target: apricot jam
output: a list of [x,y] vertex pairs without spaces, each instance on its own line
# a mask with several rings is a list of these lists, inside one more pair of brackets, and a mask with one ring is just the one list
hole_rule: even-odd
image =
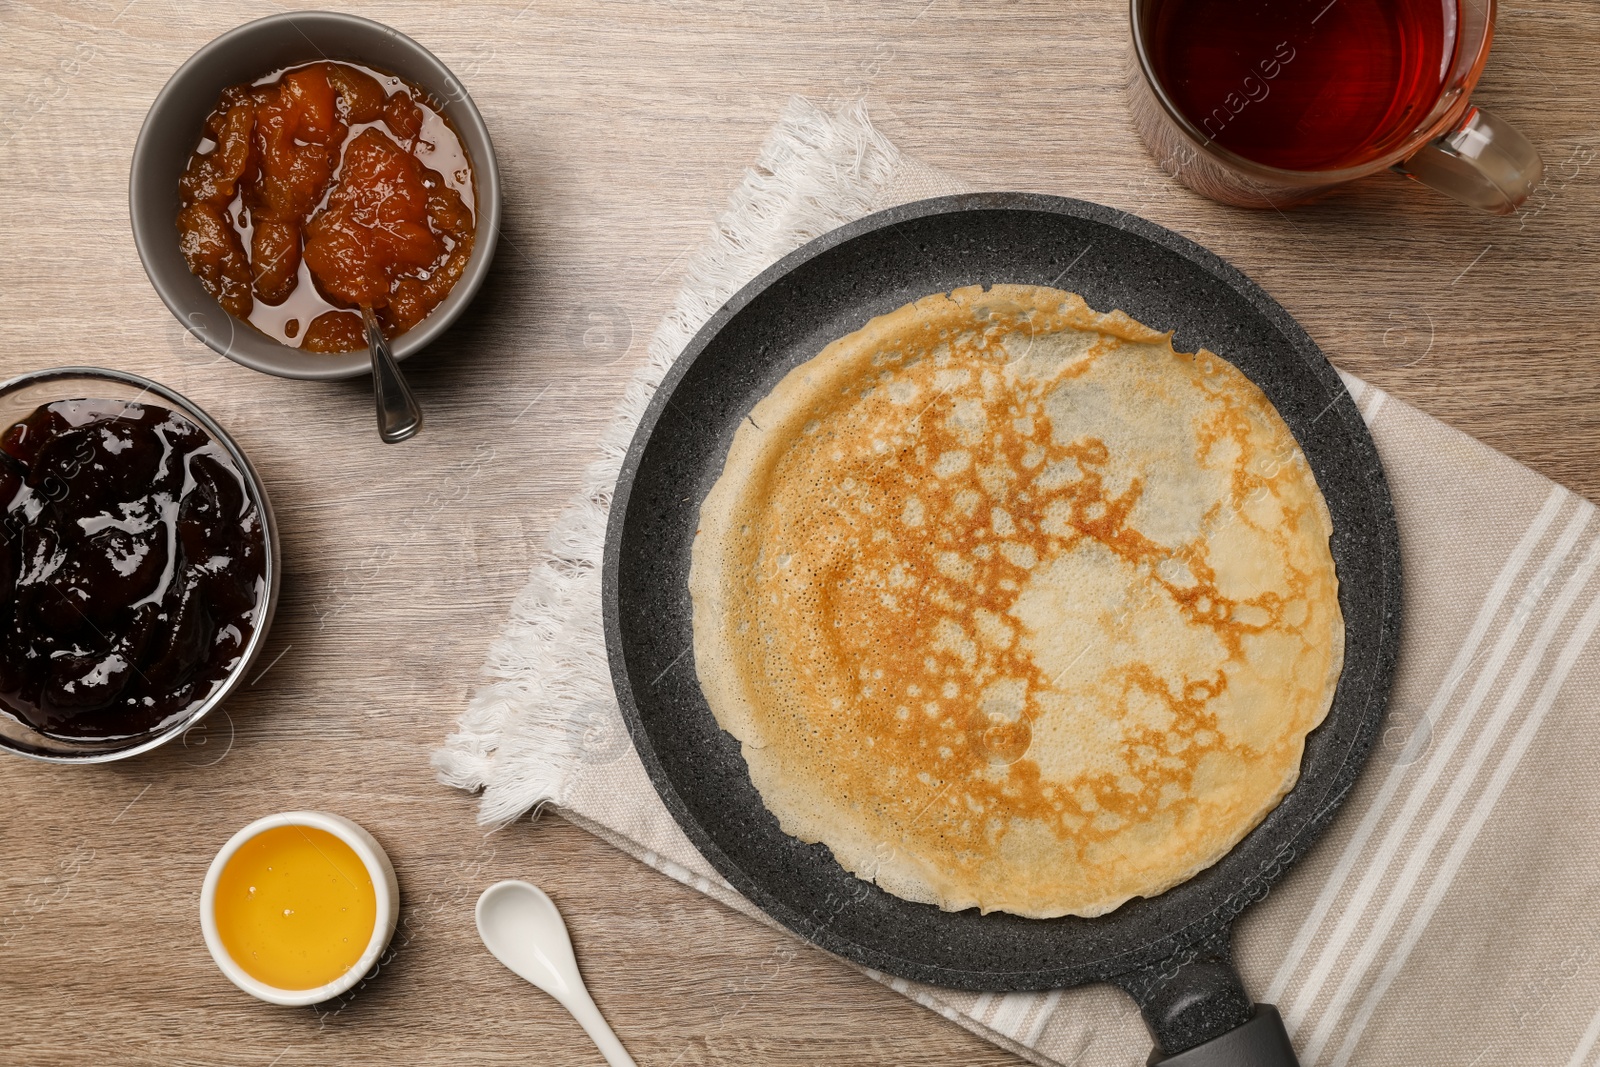
[[289,68],[225,89],[204,125],[204,134],[180,181],[179,240],[190,268],[225,310],[287,345],[320,352],[349,352],[366,348],[361,307],[373,307],[385,335],[394,338],[418,324],[447,296],[466,268],[475,238],[475,200],[470,162],[455,131],[420,91],[395,77],[353,63],[323,62]]
[[150,404],[82,399],[46,404],[0,434],[0,709],[48,736],[77,739],[116,739],[148,734],[183,716],[211,695],[234,668],[254,632],[257,606],[265,595],[265,530],[242,475],[225,448],[180,413]]

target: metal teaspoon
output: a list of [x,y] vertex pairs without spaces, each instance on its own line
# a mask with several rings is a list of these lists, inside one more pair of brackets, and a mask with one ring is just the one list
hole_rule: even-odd
[[399,443],[416,435],[424,425],[422,411],[403,375],[380,328],[374,310],[363,305],[362,311],[372,362],[378,428],[381,439],[386,443]]

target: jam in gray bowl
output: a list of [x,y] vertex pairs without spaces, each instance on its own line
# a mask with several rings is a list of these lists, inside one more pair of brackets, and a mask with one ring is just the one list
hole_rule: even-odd
[[468,305],[486,277],[494,254],[501,217],[501,194],[495,155],[486,125],[464,88],[444,64],[414,40],[382,24],[347,14],[327,12],[287,12],[251,22],[216,38],[182,65],[158,95],[147,116],[133,153],[129,191],[131,220],[136,247],[154,288],[180,322],[211,349],[253,369],[289,378],[334,380],[370,373],[368,351],[315,352],[296,347],[310,328],[297,320],[298,341],[282,341],[227,313],[191,270],[179,242],[180,180],[205,135],[205,123],[225,90],[298,65],[329,61],[355,65],[405,82],[454,133],[469,163],[475,235],[469,259],[448,293],[420,322],[390,339],[395,358],[405,359],[438,338]]

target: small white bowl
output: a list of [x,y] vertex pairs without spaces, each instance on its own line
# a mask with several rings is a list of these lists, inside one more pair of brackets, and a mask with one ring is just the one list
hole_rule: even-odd
[[[397,924],[399,892],[395,872],[387,854],[372,835],[351,820],[325,812],[297,811],[265,816],[241,829],[223,846],[210,865],[203,884],[200,907],[202,928],[206,945],[220,969],[237,987],[266,1002],[289,1006],[305,1006],[321,1003],[350,990],[373,968],[393,935]],[[364,863],[375,890],[376,912],[372,937],[359,960],[341,977],[322,986],[301,990],[288,990],[270,986],[250,976],[231,958],[218,933],[215,915],[215,900],[219,878],[228,861],[244,843],[265,831],[284,826],[305,826],[323,830],[344,841]]]

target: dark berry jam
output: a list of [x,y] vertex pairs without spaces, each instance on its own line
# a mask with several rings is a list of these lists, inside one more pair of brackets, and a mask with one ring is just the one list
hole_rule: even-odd
[[254,631],[258,605],[266,595],[264,526],[241,472],[222,445],[180,413],[149,404],[83,399],[46,404],[0,434],[0,708],[47,735],[78,740],[127,738],[155,731],[180,718],[213,693],[238,663]]

